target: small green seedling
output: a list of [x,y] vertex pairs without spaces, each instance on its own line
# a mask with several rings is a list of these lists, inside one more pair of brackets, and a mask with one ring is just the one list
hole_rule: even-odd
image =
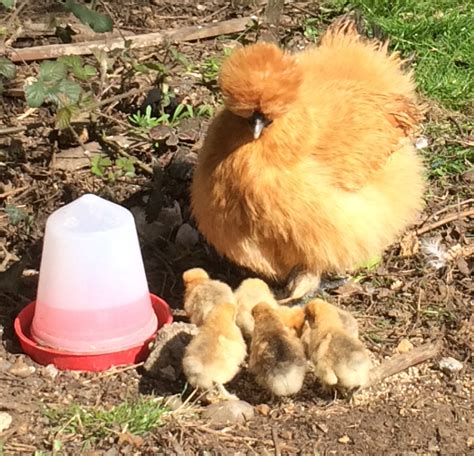
[[110,158],[99,155],[96,155],[91,158],[91,173],[112,183],[121,177],[135,177],[135,160],[131,157],[120,157],[113,162]]
[[100,177],[104,177],[107,171],[112,165],[113,164],[110,158],[101,156],[102,155],[96,155],[91,158],[91,172],[95,175]]
[[139,130],[145,133],[147,133],[153,128],[161,124],[166,123],[165,115],[160,116],[159,118],[152,116],[152,108],[149,104],[145,109],[145,113],[143,114],[139,111],[129,117],[130,122]]
[[233,49],[228,48],[224,48],[223,55],[219,56],[212,56],[204,60],[200,67],[200,71],[203,79],[205,83],[216,81],[219,73],[220,67],[224,58],[230,55]]
[[306,38],[311,41],[316,42],[319,36],[319,35],[318,25],[320,24],[320,20],[316,18],[308,18],[305,22],[303,28],[303,33],[305,37]]

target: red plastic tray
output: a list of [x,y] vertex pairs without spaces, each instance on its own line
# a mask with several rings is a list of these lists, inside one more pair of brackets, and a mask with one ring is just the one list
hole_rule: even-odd
[[[38,363],[44,365],[52,364],[61,370],[100,371],[106,370],[113,366],[128,365],[141,362],[149,355],[149,344],[154,338],[156,333],[151,336],[140,345],[122,351],[111,353],[87,355],[67,352],[62,352],[51,348],[38,345],[31,337],[30,328],[34,314],[35,302],[32,302],[21,310],[14,322],[14,329],[20,342],[20,344],[25,353]],[[163,325],[172,323],[173,320],[171,311],[167,303],[157,296],[150,294],[152,305],[158,319],[158,331]]]

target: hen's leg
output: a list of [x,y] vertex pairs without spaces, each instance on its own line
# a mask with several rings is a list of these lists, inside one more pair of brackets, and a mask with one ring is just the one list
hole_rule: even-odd
[[289,295],[287,298],[277,301],[281,304],[287,304],[300,299],[304,303],[316,297],[319,292],[338,288],[347,283],[348,279],[346,278],[330,280],[322,279],[320,274],[295,268],[290,274],[287,285]]
[[317,273],[297,269],[293,270],[288,279],[287,287],[289,291],[289,297],[278,302],[283,304],[304,298],[309,299],[315,296],[319,289],[321,281],[321,275]]

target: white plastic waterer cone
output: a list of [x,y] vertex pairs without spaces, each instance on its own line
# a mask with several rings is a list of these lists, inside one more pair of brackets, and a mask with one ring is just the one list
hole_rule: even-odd
[[38,344],[79,354],[111,353],[135,346],[143,342],[156,331],[158,322],[152,307],[135,225],[132,214],[127,209],[91,194],[87,194],[53,213],[47,220],[40,271],[38,292],[31,330],[32,337]]

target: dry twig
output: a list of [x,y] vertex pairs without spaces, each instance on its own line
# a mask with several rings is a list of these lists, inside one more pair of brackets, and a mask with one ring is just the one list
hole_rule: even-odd
[[232,19],[216,23],[186,27],[178,30],[173,30],[135,35],[124,38],[116,37],[73,44],[58,44],[17,49],[15,48],[7,50],[7,55],[12,62],[23,62],[35,60],[53,59],[66,55],[89,55],[100,49],[107,52],[117,49],[134,49],[158,46],[164,43],[170,43],[205,39],[221,35],[230,34],[241,32],[246,29],[248,24],[253,21],[250,17]]
[[440,351],[442,345],[439,341],[438,343],[428,343],[414,349],[407,353],[396,355],[382,362],[379,366],[375,367],[371,370],[369,382],[363,388],[367,388],[376,384],[382,381],[386,378],[399,373],[411,367],[426,361],[436,356]]
[[444,218],[438,221],[424,227],[416,230],[416,235],[421,235],[446,224],[459,219],[470,217],[474,216],[474,209],[469,209],[462,212],[451,214]]

